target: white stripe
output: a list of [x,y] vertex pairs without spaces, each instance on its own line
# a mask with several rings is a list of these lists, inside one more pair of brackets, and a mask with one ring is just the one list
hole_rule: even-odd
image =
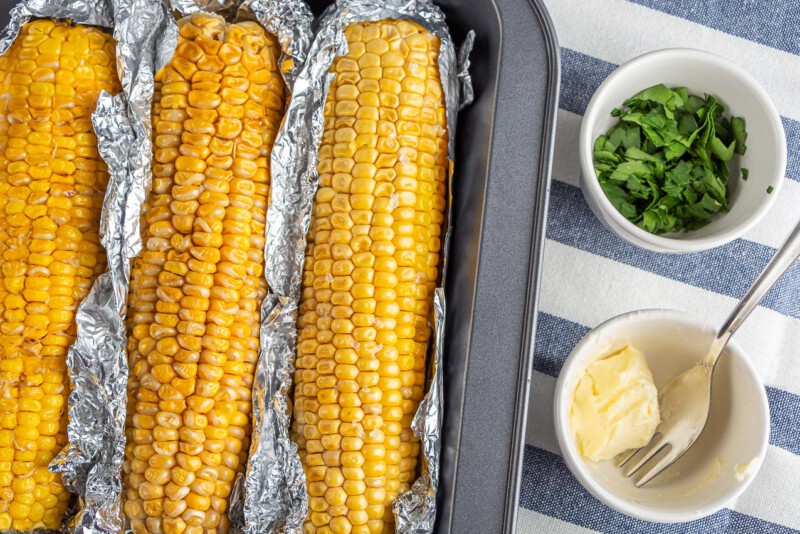
[[518,511],[518,517],[517,526],[515,532],[520,534],[593,534],[597,532],[586,528],[520,507]]
[[[684,311],[713,325],[720,325],[737,303],[736,299],[670,279],[549,240],[546,241],[540,298],[540,311],[587,326],[593,327],[610,318],[628,311],[651,308],[670,308]],[[758,307],[737,333],[735,340],[752,359],[765,383],[773,387],[800,394],[800,348],[800,321],[763,307]]]
[[[800,528],[800,515],[795,512],[800,495],[796,480],[800,480],[800,457],[778,447],[770,445],[760,471],[748,489],[731,508],[741,513],[793,528]],[[557,445],[553,421],[553,395],[556,379],[543,373],[534,372],[531,388],[532,395],[529,412],[527,436],[527,444],[560,455],[560,450]]]
[[758,474],[744,494],[740,497],[733,508],[742,513],[794,529],[800,529],[800,513],[798,513],[798,500],[800,500],[800,487],[797,482],[800,478],[800,458],[790,452],[775,446],[769,446],[764,462]]
[[[786,179],[777,201],[771,210],[760,223],[742,238],[774,248],[779,247],[789,232],[797,223],[798,217],[797,206],[800,206],[800,181]],[[580,165],[578,154],[578,141],[582,116],[560,109],[558,113],[552,179],[579,187]]]
[[761,222],[746,234],[742,238],[775,248],[779,247],[798,222],[798,206],[800,206],[800,181],[786,179],[774,205]]
[[795,55],[721,32],[687,20],[621,0],[544,0],[557,29],[560,45],[615,64],[620,64],[644,53],[661,48],[689,47],[707,50],[727,58],[744,68],[761,83],[773,99],[780,113],[785,116],[800,120],[800,101],[796,95],[796,88],[800,86],[800,57]]

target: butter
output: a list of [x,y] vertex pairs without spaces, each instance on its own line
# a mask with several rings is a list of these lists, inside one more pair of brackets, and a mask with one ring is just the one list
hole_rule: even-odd
[[575,387],[570,411],[570,424],[578,449],[582,456],[594,462],[609,459],[629,449],[642,447],[651,440],[660,421],[657,390],[654,384],[652,374],[642,353],[633,347],[628,346],[616,353],[589,364]]
[[759,457],[755,457],[748,462],[744,464],[736,464],[734,467],[735,478],[739,481],[743,481],[754,473],[757,469],[759,461]]

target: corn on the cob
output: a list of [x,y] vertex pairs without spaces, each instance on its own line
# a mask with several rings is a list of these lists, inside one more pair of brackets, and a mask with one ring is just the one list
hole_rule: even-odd
[[220,17],[198,14],[179,21],[180,35],[173,61],[157,74],[153,112],[154,156],[152,193],[144,207],[142,218],[144,250],[134,262],[129,299],[129,356],[131,372],[125,474],[125,511],[134,533],[198,534],[228,532],[227,505],[234,476],[243,470],[249,441],[252,382],[258,347],[261,302],[267,291],[262,274],[266,209],[269,183],[269,156],[284,108],[284,87],[278,66],[279,49],[276,41],[254,22],[227,25]]
[[66,443],[68,380],[65,355],[75,336],[74,313],[97,275],[105,268],[105,258],[98,237],[100,212],[108,178],[106,166],[99,155],[90,117],[101,91],[118,92],[114,45],[111,37],[99,29],[39,19],[23,26],[17,39],[0,59],[0,266],[0,531],[59,528],[70,496],[58,477],[48,471],[48,464]]
[[448,166],[445,108],[438,68],[439,39],[419,26],[405,21],[384,21],[351,25],[345,30],[350,53],[335,60],[330,71],[336,73],[325,106],[324,134],[319,152],[319,188],[315,198],[304,268],[296,365],[293,433],[305,468],[310,511],[304,527],[307,533],[373,533],[394,531],[391,504],[398,494],[408,489],[415,476],[420,444],[409,426],[423,395],[433,293],[438,279]]

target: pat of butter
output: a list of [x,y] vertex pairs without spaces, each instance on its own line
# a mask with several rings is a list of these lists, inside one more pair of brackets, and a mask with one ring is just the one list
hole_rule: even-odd
[[650,441],[660,421],[657,390],[654,384],[652,374],[642,353],[633,347],[628,346],[616,353],[589,364],[577,384],[573,394],[570,417],[570,424],[580,453],[586,458],[594,462],[609,459],[629,449],[642,447]]

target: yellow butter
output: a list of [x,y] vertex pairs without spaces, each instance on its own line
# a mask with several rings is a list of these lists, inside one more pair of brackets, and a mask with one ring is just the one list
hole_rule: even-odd
[[570,414],[570,424],[579,452],[586,458],[595,462],[612,458],[621,452],[646,445],[654,434],[660,418],[656,388],[649,368],[643,354],[635,348],[628,346],[616,353],[589,364],[575,387]]

